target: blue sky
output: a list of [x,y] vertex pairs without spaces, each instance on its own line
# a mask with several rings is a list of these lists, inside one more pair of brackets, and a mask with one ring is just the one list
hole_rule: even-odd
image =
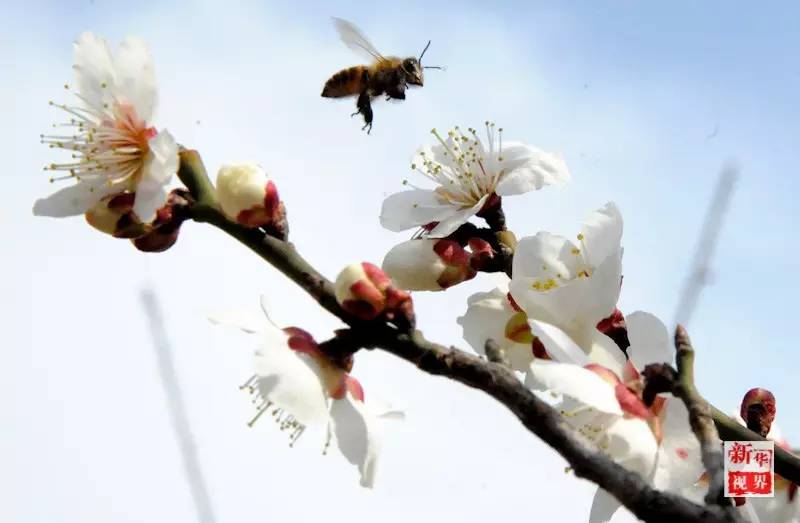
[[[500,406],[458,385],[421,375],[387,354],[361,354],[355,372],[368,390],[407,409],[409,419],[390,434],[375,492],[360,491],[352,471],[333,456],[321,457],[312,438],[289,453],[281,436],[268,424],[248,431],[249,404],[235,388],[249,374],[249,341],[212,329],[202,318],[206,310],[257,304],[258,293],[270,294],[278,322],[301,325],[324,338],[337,324],[275,272],[218,232],[187,223],[176,247],[160,256],[137,253],[124,242],[101,237],[78,219],[55,221],[30,216],[32,200],[52,189],[40,168],[54,159],[36,138],[58,117],[45,102],[66,96],[61,86],[71,80],[71,41],[88,28],[114,41],[133,33],[150,43],[161,89],[157,121],[185,144],[199,149],[212,173],[223,162],[256,160],[271,171],[288,206],[294,243],[328,276],[356,259],[376,261],[403,236],[380,230],[377,218],[383,196],[402,188],[412,151],[429,140],[430,127],[475,126],[490,118],[505,128],[507,137],[563,152],[574,176],[570,186],[507,200],[508,221],[519,237],[545,230],[574,235],[586,213],[614,199],[625,217],[623,310],[648,310],[670,322],[718,170],[729,158],[738,161],[742,173],[715,259],[714,282],[705,292],[689,329],[697,347],[699,387],[718,406],[730,411],[750,386],[769,387],[778,397],[778,419],[788,438],[800,442],[794,366],[798,246],[793,240],[800,180],[796,174],[800,130],[797,4],[787,2],[766,7],[726,2],[538,2],[509,4],[406,2],[399,4],[228,2],[95,2],[11,4],[0,26],[0,112],[7,120],[0,133],[6,156],[6,207],[0,211],[0,227],[9,246],[0,281],[5,342],[0,352],[0,411],[10,422],[0,435],[0,490],[10,497],[0,505],[0,520],[21,521],[194,521],[137,293],[143,282],[153,282],[161,296],[199,450],[220,520],[317,516],[361,522],[392,506],[390,519],[451,514],[465,521],[538,512],[576,521],[588,511],[591,487],[563,473],[563,460],[527,434]],[[338,41],[328,17],[353,19],[386,53],[417,54],[429,38],[428,63],[447,65],[446,72],[429,71],[424,89],[412,90],[403,104],[377,104],[374,131],[365,137],[348,101],[321,100],[318,93],[329,74],[360,59]],[[433,340],[464,345],[454,319],[463,312],[467,295],[492,285],[481,276],[449,293],[416,297],[422,328]]]

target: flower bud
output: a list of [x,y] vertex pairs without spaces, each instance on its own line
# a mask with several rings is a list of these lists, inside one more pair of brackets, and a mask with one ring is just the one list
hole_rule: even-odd
[[100,231],[118,238],[136,238],[145,234],[148,230],[146,224],[141,223],[133,212],[135,193],[131,192],[123,192],[104,197],[85,213],[85,219],[91,226]]
[[245,163],[239,164],[224,165],[219,169],[216,186],[218,199],[223,212],[232,220],[247,227],[259,227],[277,223],[283,218],[284,210],[280,200],[276,186],[268,177],[265,171],[256,164]]
[[185,189],[175,189],[170,194],[165,205],[156,211],[156,216],[152,223],[146,225],[146,233],[132,240],[135,247],[139,250],[145,252],[162,252],[173,246],[177,241],[181,226],[187,217],[187,210],[190,196]]
[[494,252],[491,245],[486,241],[480,238],[475,237],[468,239],[468,245],[471,252],[470,257],[470,267],[476,271],[480,270],[485,267],[487,263],[494,258]]
[[749,429],[759,434],[764,438],[769,433],[776,414],[776,401],[774,396],[769,390],[761,388],[753,388],[744,395],[741,405],[740,414]]
[[383,262],[383,268],[400,288],[408,290],[421,290],[438,291],[470,279],[474,277],[476,273],[470,264],[470,254],[466,251],[456,241],[440,239],[416,239],[404,242],[393,247],[386,255]]
[[347,311],[360,319],[370,320],[385,312],[388,320],[394,320],[401,316],[408,325],[413,324],[413,309],[410,295],[402,290],[396,288],[389,277],[379,267],[367,262],[350,264],[343,269],[337,277],[335,284],[335,292],[338,303]]

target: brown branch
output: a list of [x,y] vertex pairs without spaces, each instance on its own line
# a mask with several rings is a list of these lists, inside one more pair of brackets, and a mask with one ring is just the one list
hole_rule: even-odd
[[506,352],[494,339],[488,338],[484,345],[484,349],[487,359],[492,362],[508,367],[510,366]]
[[706,401],[697,391],[694,382],[694,349],[691,344],[688,334],[682,326],[678,324],[675,335],[676,359],[678,374],[673,393],[683,401],[689,412],[690,423],[692,430],[700,443],[702,460],[709,477],[709,486],[706,498],[706,503],[714,503],[725,506],[731,504],[723,495],[724,480],[723,475],[723,455],[717,431],[713,421],[710,405]]
[[[328,344],[343,357],[361,348],[380,348],[410,362],[429,374],[443,376],[484,392],[493,397],[514,413],[524,426],[552,447],[567,460],[577,476],[594,482],[613,495],[640,519],[656,522],[738,522],[734,515],[716,506],[701,506],[677,495],[656,491],[637,474],[622,467],[603,454],[590,448],[552,407],[538,398],[524,386],[513,372],[503,366],[453,348],[447,348],[426,340],[419,331],[404,333],[382,321],[362,322],[356,320],[340,308],[333,293],[333,285],[299,255],[291,244],[275,239],[257,230],[243,228],[228,221],[218,209],[204,169],[195,151],[183,151],[181,155],[181,179],[188,178],[187,188],[199,188],[193,194],[198,202],[190,211],[192,219],[214,225],[237,239],[298,284],[326,309],[353,328],[337,333],[338,342]],[[206,182],[194,178],[205,178]]]

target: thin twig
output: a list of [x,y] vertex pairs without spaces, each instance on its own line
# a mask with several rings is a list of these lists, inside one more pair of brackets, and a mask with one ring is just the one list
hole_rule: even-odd
[[676,357],[678,376],[673,393],[683,401],[689,413],[691,427],[701,446],[702,461],[709,476],[709,486],[706,498],[706,503],[714,503],[722,505],[730,505],[723,495],[723,455],[717,431],[713,420],[710,406],[696,389],[694,381],[694,349],[685,329],[679,325],[676,329],[675,337]]
[[488,338],[484,345],[484,349],[487,359],[492,362],[508,367],[510,366],[506,352],[494,339]]

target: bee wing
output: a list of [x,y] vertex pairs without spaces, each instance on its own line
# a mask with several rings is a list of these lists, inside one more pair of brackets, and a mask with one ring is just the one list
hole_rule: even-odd
[[333,17],[333,21],[341,39],[348,48],[367,54],[372,59],[379,61],[386,61],[385,57],[382,56],[372,44],[355,25],[348,21],[339,18]]

